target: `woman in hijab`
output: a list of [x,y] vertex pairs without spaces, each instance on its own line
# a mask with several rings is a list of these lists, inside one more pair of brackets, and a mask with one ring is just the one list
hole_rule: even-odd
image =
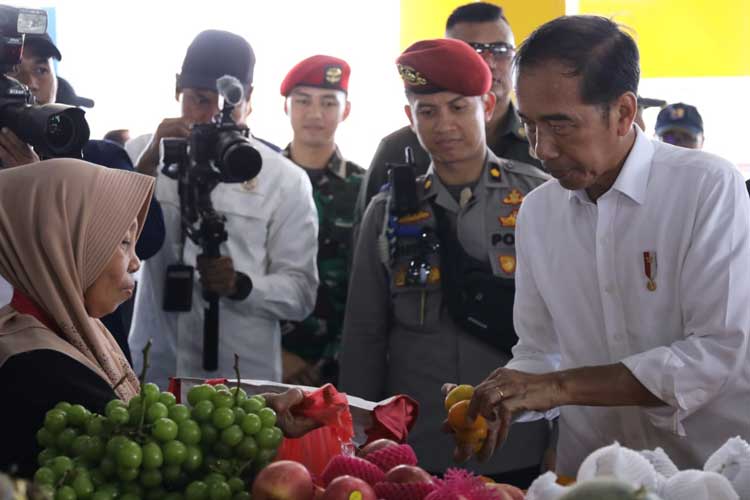
[[[11,304],[0,310],[0,471],[15,467],[18,475],[30,477],[36,468],[37,445],[35,434],[42,427],[45,413],[61,401],[82,405],[91,411],[102,413],[106,404],[116,397],[127,401],[139,391],[139,383],[117,343],[98,318],[110,313],[133,294],[132,274],[141,266],[134,250],[147,213],[153,189],[154,178],[131,172],[106,168],[78,160],[53,159],[22,167],[0,171],[0,274],[15,288]],[[298,388],[279,395],[265,395],[268,403],[278,414],[278,425],[288,437],[297,437],[320,425],[310,419],[292,416],[291,408],[302,402],[304,395]]]
[[127,401],[138,392],[138,381],[116,342],[98,318],[110,313],[133,293],[132,273],[141,266],[134,249],[150,202],[154,181],[146,176],[97,166],[76,160],[56,159],[0,172],[0,273],[15,288],[11,304],[0,311],[0,470],[15,464],[20,475],[30,475],[35,468],[36,446],[35,433],[42,425],[45,413],[60,401],[83,405],[92,411],[102,412],[107,402],[117,397]]

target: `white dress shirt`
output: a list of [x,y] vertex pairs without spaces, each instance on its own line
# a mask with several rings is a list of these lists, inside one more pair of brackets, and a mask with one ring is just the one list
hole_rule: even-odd
[[169,377],[234,377],[234,354],[239,354],[241,377],[279,381],[282,375],[280,319],[301,320],[308,316],[314,307],[318,282],[316,259],[317,253],[318,219],[309,179],[303,170],[258,140],[251,138],[251,144],[261,153],[263,165],[259,175],[248,183],[218,184],[210,194],[215,210],[226,217],[227,241],[221,245],[221,255],[231,257],[235,269],[249,276],[253,283],[253,290],[245,300],[220,299],[219,326],[219,369],[209,373],[202,368],[204,302],[198,271],[194,276],[191,312],[166,312],[162,309],[166,268],[184,258],[185,264],[194,266],[201,249],[188,239],[182,247],[179,200],[177,182],[158,171],[155,195],[161,204],[166,228],[166,239],[160,251],[143,264],[129,340],[136,372],[143,366],[142,350],[148,340],[152,340],[147,379],[165,388]]
[[[553,179],[526,196],[518,217],[516,235],[518,261],[516,273],[515,326],[520,340],[508,368],[537,373],[622,362],[646,388],[668,405],[657,407],[561,407],[558,472],[573,476],[586,454],[615,440],[633,449],[663,448],[680,468],[702,468],[705,459],[731,436],[750,438],[750,363],[747,356],[750,327],[750,202],[742,177],[731,163],[708,153],[680,148],[650,140],[637,128],[637,139],[613,187],[593,203],[584,191],[568,191]],[[649,290],[644,251],[655,257],[656,265],[651,274],[656,289]]]

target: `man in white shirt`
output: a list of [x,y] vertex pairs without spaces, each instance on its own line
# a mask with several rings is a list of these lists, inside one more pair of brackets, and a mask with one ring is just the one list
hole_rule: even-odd
[[[241,377],[281,381],[281,346],[280,319],[301,320],[309,315],[314,306],[318,282],[316,262],[318,221],[310,183],[305,173],[265,143],[251,136],[249,141],[262,157],[262,167],[257,177],[242,183],[220,182],[210,193],[213,208],[226,219],[225,226],[228,238],[220,247],[221,258],[203,256],[201,247],[182,235],[178,182],[166,176],[160,169],[159,142],[164,137],[188,137],[193,124],[208,123],[220,111],[216,80],[225,75],[234,76],[243,85],[244,97],[234,109],[233,119],[243,125],[249,115],[255,57],[251,47],[242,37],[224,31],[208,30],[199,34],[189,47],[177,80],[176,93],[182,104],[181,117],[163,119],[138,161],[138,171],[158,177],[154,194],[162,205],[167,236],[162,249],[144,264],[129,340],[136,370],[140,370],[144,362],[141,351],[150,338],[153,342],[150,353],[148,379],[166,388],[169,376],[234,377],[234,355],[239,354]],[[205,370],[202,364],[205,302],[203,289],[219,295],[218,370]],[[181,285],[167,287],[165,279],[169,268],[187,276],[187,287],[192,287],[192,306],[188,312],[175,312],[176,307],[164,307],[164,299],[179,295]],[[184,266],[195,267],[195,273],[186,272]]]
[[[517,222],[516,237],[518,255],[514,315],[519,341],[507,366],[496,370],[477,388],[470,407],[470,417],[480,413],[490,420],[491,431],[479,458],[487,458],[506,437],[512,417],[524,411],[561,408],[557,472],[572,476],[588,453],[615,440],[636,450],[662,447],[680,468],[701,468],[707,457],[733,435],[750,439],[750,364],[747,359],[750,324],[750,204],[741,175],[731,163],[713,155],[653,141],[632,125],[637,111],[638,53],[634,40],[610,20],[592,16],[571,16],[552,20],[532,34],[517,54],[515,81],[519,111],[535,153],[554,178],[525,197]],[[468,455],[468,450],[457,450],[460,459]]]

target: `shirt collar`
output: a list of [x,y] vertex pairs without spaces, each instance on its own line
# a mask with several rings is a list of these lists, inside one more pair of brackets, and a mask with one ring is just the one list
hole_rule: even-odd
[[[654,152],[653,143],[637,125],[633,125],[636,132],[636,138],[621,170],[611,189],[616,190],[640,204],[645,203],[650,170]],[[584,189],[583,190],[569,191],[569,199],[576,198],[580,201],[590,203],[590,199]]]
[[496,135],[499,139],[507,135],[519,135],[519,131],[523,128],[514,106],[512,102],[511,102],[501,124],[497,127]]
[[[346,178],[346,162],[340,152],[340,151],[337,145],[327,164],[326,169],[342,180]],[[282,150],[282,154],[289,159],[292,160],[291,155],[291,142]]]
[[[454,212],[458,212],[459,205],[444,185],[435,171],[433,163],[431,163],[424,177],[423,184],[422,201],[434,198],[437,204],[445,208]],[[507,184],[503,176],[498,179],[491,178],[488,168],[499,168],[501,175],[505,172],[500,167],[501,161],[487,148],[484,168],[474,189],[475,193],[483,189],[488,185],[497,186],[504,186]]]

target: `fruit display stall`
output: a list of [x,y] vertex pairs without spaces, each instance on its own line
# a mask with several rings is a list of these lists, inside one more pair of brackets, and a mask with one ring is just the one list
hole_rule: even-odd
[[[703,471],[678,471],[663,451],[637,452],[615,444],[592,453],[581,466],[575,485],[564,487],[552,471],[539,476],[528,491],[490,481],[462,469],[449,469],[438,479],[420,468],[412,447],[404,443],[408,428],[384,430],[378,420],[379,410],[414,412],[407,399],[393,398],[377,404],[340,394],[331,385],[319,389],[303,388],[307,394],[303,410],[320,416],[326,425],[297,440],[284,439],[276,415],[259,393],[280,392],[289,386],[270,382],[181,379],[166,393],[153,384],[142,384],[140,393],[130,401],[111,400],[102,416],[63,401],[48,412],[36,438],[42,449],[38,458],[39,466],[31,484],[0,477],[0,498],[123,500],[149,499],[184,500],[477,500],[586,500],[590,499],[655,500],[750,500],[750,445],[738,438],[732,439],[709,459]],[[486,436],[486,421],[466,422],[465,415],[471,389],[461,385],[449,393],[445,401],[447,419],[459,439],[478,448]],[[4,496],[4,492],[13,490],[15,496]],[[352,438],[363,446],[351,445]]]

